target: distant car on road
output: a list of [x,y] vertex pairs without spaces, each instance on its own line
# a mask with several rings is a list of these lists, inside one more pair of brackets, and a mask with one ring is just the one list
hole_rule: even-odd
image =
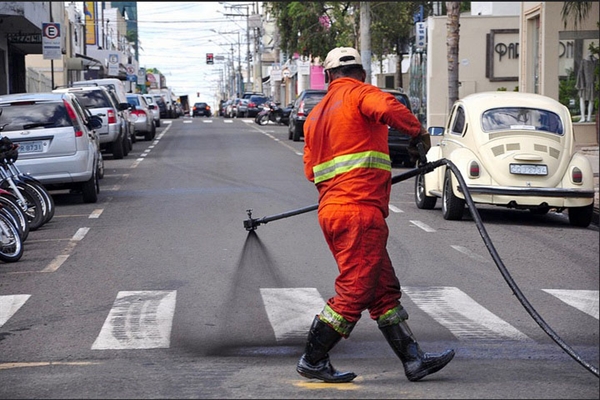
[[268,100],[268,97],[264,95],[253,95],[248,99],[247,106],[245,116],[254,118],[262,109],[264,105]]
[[[393,163],[407,167],[415,167],[415,162],[411,160],[410,155],[408,151],[408,147],[411,136],[403,132],[401,132],[392,127],[388,127],[388,142],[390,157]],[[408,95],[399,90],[391,89],[382,89],[383,91],[391,94],[412,112],[410,101]]]
[[[548,97],[532,93],[495,91],[472,94],[460,99],[454,103],[445,127],[429,127],[430,131],[443,133],[441,141],[427,152],[428,162],[444,159],[449,160],[459,169],[474,203],[494,205],[515,209],[524,209],[541,216],[553,209],[557,212],[567,210],[570,225],[587,228],[593,218],[594,188],[593,170],[589,159],[575,150],[573,129],[569,110],[559,102]],[[426,174],[417,176],[415,180],[415,202],[419,209],[434,209],[437,198],[441,197],[443,218],[449,220],[462,220],[466,202],[464,192],[452,170],[444,165]]]
[[193,105],[192,110],[192,117],[200,116],[211,117],[212,115],[211,107],[205,102],[197,102]]
[[303,129],[304,123],[311,110],[325,97],[327,90],[311,89],[306,89],[299,94],[290,113],[288,128],[288,139],[295,141],[299,141],[304,136]]
[[145,140],[149,141],[155,138],[156,132],[156,128],[153,115],[144,96],[140,94],[127,94],[127,100],[131,107],[131,117],[134,124],[135,132],[136,135],[143,135]]
[[153,95],[145,94],[143,96],[146,100],[150,109],[152,112],[154,120],[156,127],[160,127],[161,125],[160,109],[156,100]]

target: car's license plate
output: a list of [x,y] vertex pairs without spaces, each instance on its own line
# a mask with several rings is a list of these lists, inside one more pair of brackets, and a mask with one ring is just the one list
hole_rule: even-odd
[[21,142],[19,143],[18,152],[22,154],[28,153],[32,153],[43,152],[43,142],[41,141],[34,141],[30,142]]
[[548,175],[548,169],[546,165],[521,164],[510,164],[510,174],[533,175]]

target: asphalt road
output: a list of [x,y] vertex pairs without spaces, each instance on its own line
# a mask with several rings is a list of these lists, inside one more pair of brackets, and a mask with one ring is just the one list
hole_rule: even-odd
[[[524,212],[485,207],[477,209],[491,243],[485,243],[469,212],[462,221],[444,221],[439,205],[433,210],[418,210],[413,202],[413,179],[394,185],[388,221],[390,229],[389,251],[404,290],[403,303],[410,315],[409,324],[425,352],[454,348],[457,357],[443,370],[414,384],[406,379],[400,364],[366,311],[348,340],[343,340],[330,354],[333,366],[359,374],[353,383],[334,385],[308,381],[297,374],[294,367],[303,350],[308,326],[332,292],[337,269],[321,234],[314,211],[260,225],[253,233],[242,226],[251,208],[253,218],[275,215],[317,203],[316,189],[303,177],[301,156],[303,143],[287,140],[287,128],[270,124],[261,128],[250,120],[213,118],[176,119],[158,129],[156,140],[135,142],[133,153],[119,161],[108,156],[98,204],[83,204],[78,196],[56,191],[56,217],[26,239],[24,256],[17,264],[0,264],[0,398],[530,398],[567,399],[598,398],[599,380],[591,371],[599,362],[598,296],[599,284],[599,227],[572,228],[564,214],[537,216]],[[514,286],[557,336],[553,338],[539,326],[515,293]],[[557,340],[573,351],[578,360],[560,348]],[[502,264],[498,265],[490,254],[495,250]],[[394,167],[394,175],[407,170]]]

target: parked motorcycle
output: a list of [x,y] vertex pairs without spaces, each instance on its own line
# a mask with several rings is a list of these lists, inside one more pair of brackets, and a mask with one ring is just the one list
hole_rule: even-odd
[[270,121],[279,124],[283,124],[282,119],[283,109],[279,107],[279,103],[276,103],[271,101],[264,103],[263,108],[255,117],[254,122],[260,125],[266,125]]

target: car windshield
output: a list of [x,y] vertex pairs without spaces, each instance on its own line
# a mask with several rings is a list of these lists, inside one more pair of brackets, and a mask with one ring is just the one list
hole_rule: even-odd
[[89,108],[107,108],[112,107],[108,98],[100,91],[90,91],[86,92],[74,92],[75,95],[80,101],[85,106]]
[[485,111],[482,115],[482,129],[486,132],[491,132],[503,130],[528,130],[543,131],[563,135],[564,129],[561,119],[557,114],[547,110],[530,108],[514,107],[504,107],[502,108],[496,108]]
[[3,127],[3,131],[15,131],[20,130],[62,127],[72,126],[72,122],[67,113],[63,102],[59,103],[37,103],[33,104],[29,103],[5,105],[0,105],[0,127]]
[[139,98],[136,96],[127,96],[127,99],[128,103],[134,106],[138,106],[141,105],[140,102]]

